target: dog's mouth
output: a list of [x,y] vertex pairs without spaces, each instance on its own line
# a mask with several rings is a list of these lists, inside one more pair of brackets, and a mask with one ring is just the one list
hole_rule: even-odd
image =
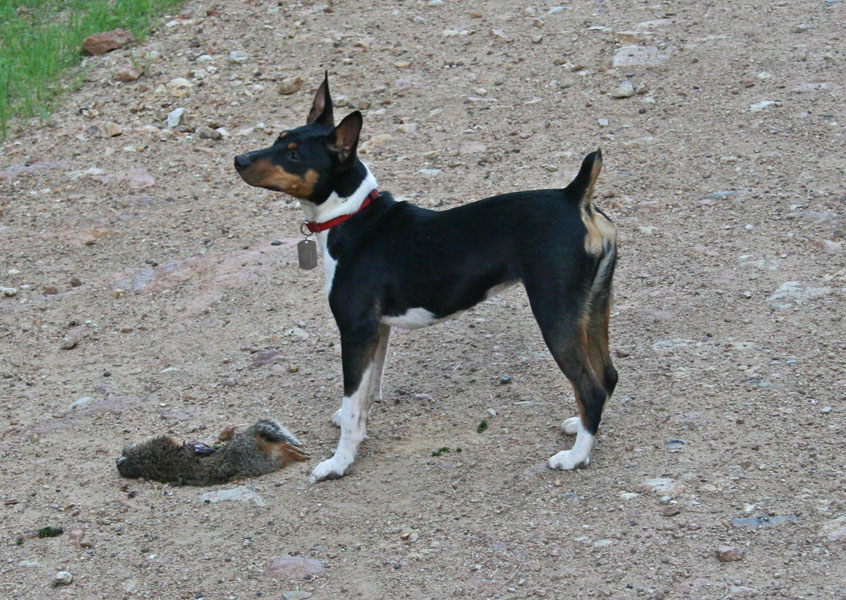
[[268,189],[273,191],[282,192],[301,200],[306,200],[311,197],[319,177],[316,171],[309,169],[304,175],[300,175],[286,171],[266,158],[261,158],[257,160],[252,160],[246,155],[235,156],[235,168],[244,181],[252,186]]

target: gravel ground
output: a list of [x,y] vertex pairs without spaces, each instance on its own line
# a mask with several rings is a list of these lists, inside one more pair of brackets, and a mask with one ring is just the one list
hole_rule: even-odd
[[[87,60],[83,88],[69,94],[48,122],[27,122],[4,143],[0,157],[0,528],[0,596],[7,598],[617,598],[846,598],[845,373],[846,210],[844,2],[655,2],[580,0],[564,5],[451,0],[317,4],[235,0],[210,4],[190,3],[142,43]],[[333,451],[338,434],[328,420],[342,395],[338,335],[323,293],[323,272],[298,270],[294,249],[302,214],[293,200],[246,186],[231,168],[234,154],[267,145],[280,130],[302,124],[324,69],[328,69],[339,116],[359,107],[365,114],[362,156],[386,190],[426,207],[450,207],[498,192],[566,185],[586,153],[601,146],[605,158],[596,201],[617,223],[621,240],[611,338],[621,382],[607,408],[591,465],[576,472],[551,472],[544,461],[571,443],[558,426],[576,411],[571,390],[545,348],[522,289],[514,288],[446,324],[420,331],[395,332],[383,395],[352,473],[340,480],[308,485],[309,470]],[[274,417],[300,437],[313,459],[269,475],[213,488],[176,487],[118,477],[114,462],[124,444],[158,435],[212,441],[221,428]],[[32,537],[45,525],[64,528],[58,537]]]

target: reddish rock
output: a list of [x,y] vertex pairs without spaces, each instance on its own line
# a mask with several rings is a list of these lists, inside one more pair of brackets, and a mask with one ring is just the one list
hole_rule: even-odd
[[136,67],[129,66],[117,72],[115,76],[115,79],[121,82],[129,82],[134,81],[140,78],[144,71],[143,67],[139,69],[134,68]]
[[301,578],[320,575],[324,574],[324,569],[322,564],[319,560],[295,556],[285,555],[273,559],[266,568],[264,573],[266,577],[277,579]]
[[733,546],[720,546],[716,551],[716,555],[720,562],[729,562],[740,561],[743,557],[745,553],[743,549]]
[[83,40],[83,53],[90,55],[99,55],[122,47],[129,43],[136,41],[131,33],[120,28],[111,31],[98,33],[88,37]]

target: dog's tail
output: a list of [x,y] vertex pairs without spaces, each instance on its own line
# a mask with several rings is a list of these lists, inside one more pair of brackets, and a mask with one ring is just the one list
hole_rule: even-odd
[[594,185],[599,175],[602,164],[602,157],[601,150],[600,149],[587,155],[583,161],[582,165],[578,174],[572,182],[566,187],[564,191],[567,197],[577,202],[583,206],[587,206],[592,196]]

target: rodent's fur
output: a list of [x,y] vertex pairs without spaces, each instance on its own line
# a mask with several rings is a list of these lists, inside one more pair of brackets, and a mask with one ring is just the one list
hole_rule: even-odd
[[300,447],[300,442],[280,424],[271,420],[261,420],[242,432],[237,434],[221,449],[215,450],[198,443],[181,444],[167,436],[160,436],[139,444],[130,444],[124,447],[122,455],[117,461],[117,469],[123,477],[148,479],[166,483],[201,486],[223,483],[231,480],[261,475],[282,468],[293,460],[301,461],[309,459]]

